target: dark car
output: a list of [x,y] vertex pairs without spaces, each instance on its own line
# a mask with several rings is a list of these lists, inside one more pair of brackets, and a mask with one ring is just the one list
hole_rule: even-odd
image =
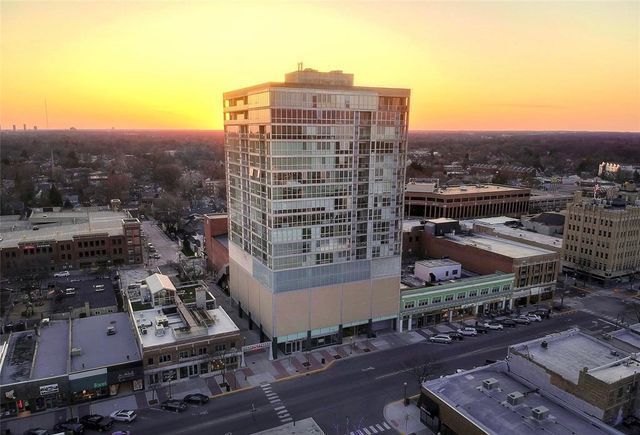
[[481,325],[479,325],[474,326],[474,327],[479,334],[487,334],[489,331],[489,329]]
[[451,339],[454,340],[462,340],[464,339],[463,335],[457,332],[453,332],[448,334]]
[[184,402],[195,404],[203,404],[208,402],[210,398],[206,395],[200,393],[196,393],[194,394],[190,394],[186,395],[183,399]]
[[162,401],[161,407],[162,409],[167,410],[178,412],[181,412],[187,409],[187,405],[184,401],[175,399],[170,399],[163,402]]
[[517,324],[514,320],[510,319],[505,319],[500,322],[503,326],[515,328],[517,325]]
[[74,434],[84,434],[84,425],[78,422],[74,419],[71,419],[64,422],[57,423],[53,428],[56,431],[70,432]]
[[24,432],[23,435],[49,435],[50,433],[47,429],[39,428],[31,428],[33,429],[29,429]]
[[102,432],[110,429],[113,425],[113,421],[111,418],[96,414],[91,415],[86,415],[80,418],[80,422],[87,428],[97,430]]

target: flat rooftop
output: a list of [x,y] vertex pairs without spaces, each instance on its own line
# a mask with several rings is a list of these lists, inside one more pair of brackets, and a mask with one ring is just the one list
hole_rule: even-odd
[[640,323],[632,325],[627,329],[621,329],[614,331],[609,334],[616,339],[636,348],[640,351]]
[[404,219],[402,225],[402,231],[405,232],[409,232],[415,227],[420,226],[422,225],[420,220],[416,219]]
[[461,266],[461,263],[455,261],[450,259],[445,258],[443,259],[433,259],[417,261],[415,264],[418,265],[418,264],[422,265],[426,267],[433,267],[456,266]]
[[[163,314],[163,309],[155,308],[146,310],[136,311],[133,315],[135,322],[140,325],[147,325],[146,334],[142,334],[138,328],[137,333],[144,348],[162,345],[169,345],[180,341],[237,332],[240,330],[221,306],[207,311],[214,320],[214,324],[197,328],[192,328],[191,331],[185,332],[180,329],[187,326],[178,312],[171,314]],[[165,329],[164,335],[156,336],[154,327],[156,317],[165,315],[169,323],[169,327]]]
[[0,383],[9,384],[31,380],[65,375],[67,371],[67,358],[69,354],[68,343],[68,321],[55,321],[40,329],[40,337],[32,330],[13,333],[9,337],[7,352],[0,373]]
[[[425,189],[422,185],[423,183],[415,182],[410,182],[406,184],[405,192],[410,193],[431,193],[443,196],[464,195],[484,193],[485,194],[494,194],[522,192],[528,192],[529,188],[524,188],[498,185],[492,184],[470,185],[451,186],[429,189],[430,188]],[[424,183],[430,187],[433,183]]]
[[556,252],[549,250],[497,237],[475,234],[477,235],[467,235],[463,236],[455,235],[447,235],[443,237],[452,242],[461,245],[472,246],[489,251],[515,259],[525,258],[540,255],[557,254]]
[[419,288],[411,288],[401,291],[401,298],[410,297],[423,294],[446,291],[453,289],[459,290],[477,286],[487,286],[495,284],[504,284],[505,279],[512,283],[515,275],[510,273],[497,272],[493,274],[458,279],[452,282],[448,282],[446,281],[436,285],[428,286],[422,286]]
[[[128,218],[127,214],[123,212],[100,211],[96,212],[40,213],[41,215],[58,214],[65,215],[61,218],[53,216],[52,220],[61,219],[53,223],[38,224],[39,219],[31,215],[29,228],[17,227],[14,231],[8,230],[3,226],[0,235],[2,239],[0,243],[0,248],[17,247],[19,243],[24,243],[46,241],[53,241],[72,240],[74,236],[87,235],[94,235],[104,233],[112,236],[123,235],[122,220]],[[71,218],[66,216],[71,214]],[[39,230],[34,230],[35,226]]]
[[[476,425],[488,433],[499,435],[554,434],[560,435],[575,434],[608,434],[617,433],[614,429],[585,414],[573,411],[543,394],[535,391],[536,387],[509,375],[507,363],[501,361],[490,365],[429,381],[423,384],[425,388]],[[532,417],[532,409],[542,406],[549,410],[548,417],[540,422]],[[519,392],[525,395],[519,405],[513,406],[507,402],[507,395],[513,392]],[[482,380],[493,378],[499,382],[499,388],[488,390],[482,388]]]
[[[72,326],[72,348],[80,348],[82,354],[71,356],[71,372],[81,371],[140,360],[141,356],[128,313],[114,313],[111,314],[74,319]],[[107,329],[110,325],[116,328],[116,334],[107,336]]]
[[555,250],[562,248],[563,244],[563,239],[561,238],[551,236],[530,231],[523,228],[514,228],[501,224],[494,225],[490,224],[479,223],[475,221],[474,226],[479,225],[491,228],[498,236],[501,235],[514,238],[521,239],[526,243],[526,241],[531,242],[548,247],[548,249]]
[[[592,370],[616,363],[630,355],[617,348],[602,341],[583,333],[576,329],[572,329],[515,345],[510,347],[510,350],[531,358],[533,362],[559,375],[577,385],[579,377],[579,372],[586,367],[592,375],[597,376]],[[601,371],[603,377],[608,378],[607,371]],[[541,346],[542,341],[547,341],[547,348]],[[629,373],[633,373],[633,366]]]

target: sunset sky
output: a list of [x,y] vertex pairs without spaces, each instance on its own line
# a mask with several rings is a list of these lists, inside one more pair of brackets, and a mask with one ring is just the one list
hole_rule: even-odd
[[323,71],[337,69],[355,74],[355,84],[412,88],[411,130],[585,130],[640,131],[640,2],[525,2],[517,1],[397,2],[387,1],[333,2],[273,1],[239,2],[184,2],[57,2],[0,2],[0,127],[7,130],[12,124],[45,127],[45,98],[48,106],[49,128],[222,129],[222,92],[267,81],[282,81],[285,72],[295,70],[297,62]]

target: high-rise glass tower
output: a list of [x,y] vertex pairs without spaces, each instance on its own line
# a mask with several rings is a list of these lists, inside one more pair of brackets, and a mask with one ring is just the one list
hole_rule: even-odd
[[410,90],[353,86],[353,75],[335,71],[325,73],[301,68],[286,75],[284,83],[266,83],[223,94],[229,223],[230,292],[243,313],[285,353],[340,342],[345,335],[371,333],[376,329],[392,327],[398,311],[404,181]]

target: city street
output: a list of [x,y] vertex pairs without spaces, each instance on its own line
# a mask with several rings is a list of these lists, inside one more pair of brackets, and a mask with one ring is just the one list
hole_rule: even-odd
[[[148,261],[151,266],[159,266],[170,262],[174,262],[178,261],[178,254],[179,248],[177,243],[172,240],[152,221],[142,221],[141,226],[142,230],[146,236],[145,243],[143,249],[145,261]],[[149,258],[149,252],[146,243],[152,243],[156,249],[157,253],[162,257],[158,259]]]
[[295,420],[312,416],[327,434],[344,434],[359,428],[384,423],[383,410],[385,404],[402,398],[406,381],[408,395],[418,394],[419,386],[414,368],[429,362],[433,368],[433,377],[484,364],[488,360],[504,359],[508,345],[577,326],[597,332],[607,325],[589,313],[576,312],[557,316],[545,321],[502,331],[493,332],[449,345],[442,345],[423,342],[397,349],[376,352],[334,363],[332,367],[320,373],[274,383],[263,388],[255,388],[215,398],[206,406],[191,406],[187,412],[177,414],[151,408],[139,411],[139,421],[132,425],[136,433],[150,434],[155,433],[171,434],[194,433],[248,434],[282,424],[277,412],[285,411]]

